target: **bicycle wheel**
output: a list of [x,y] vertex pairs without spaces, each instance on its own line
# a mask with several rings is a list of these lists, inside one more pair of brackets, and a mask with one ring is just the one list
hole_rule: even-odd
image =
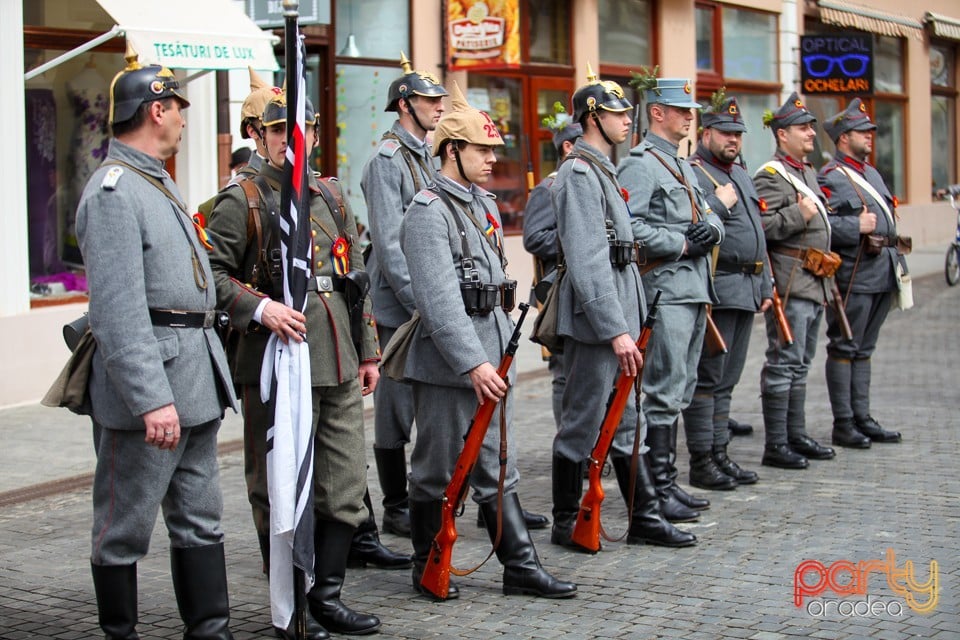
[[960,252],[960,247],[955,243],[950,245],[946,254],[945,267],[945,278],[948,285],[954,287],[960,279],[960,261],[958,261],[958,252]]

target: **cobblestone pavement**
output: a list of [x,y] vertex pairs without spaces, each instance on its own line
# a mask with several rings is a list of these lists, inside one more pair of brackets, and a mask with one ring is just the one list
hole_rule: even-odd
[[[732,440],[733,459],[761,474],[758,485],[708,495],[714,504],[697,523],[684,525],[701,539],[696,547],[678,550],[606,542],[598,555],[581,555],[549,544],[549,531],[532,532],[544,565],[558,576],[579,583],[578,598],[558,601],[500,595],[500,565],[494,560],[469,577],[459,579],[460,600],[435,604],[412,594],[409,571],[352,570],[342,595],[349,605],[381,616],[383,638],[856,638],[960,638],[960,587],[958,443],[956,360],[960,350],[956,321],[960,315],[960,288],[946,289],[940,275],[915,282],[916,309],[890,315],[874,359],[873,414],[886,426],[904,432],[902,445],[875,444],[869,451],[839,450],[836,460],[812,463],[806,472],[760,467],[763,433]],[[0,638],[100,638],[88,565],[90,491],[81,481],[49,496],[7,500],[0,512]],[[267,582],[259,572],[258,549],[244,493],[241,453],[228,446],[221,458],[233,633],[238,640],[270,636]],[[521,443],[521,496],[527,509],[550,512],[550,448],[553,429],[549,406],[549,378],[541,372],[525,372],[517,388],[517,429]],[[833,571],[835,585],[861,585],[863,594],[841,599],[832,591],[806,597],[799,608],[794,605],[794,574],[799,563],[813,559],[834,570],[837,562],[887,561],[890,552],[897,570],[912,565],[914,583],[927,583],[933,561],[937,562],[935,588],[909,601],[892,589],[880,568],[858,583],[849,570]],[[151,552],[139,565],[142,638],[178,638],[182,632],[170,581],[164,527],[158,522]],[[756,324],[747,368],[734,402],[735,417],[762,430],[757,385],[763,349],[760,323]],[[829,444],[831,418],[823,380],[823,352],[820,348],[810,380],[807,427],[813,436]],[[454,563],[462,567],[481,561],[490,547],[485,534],[474,526],[475,508],[471,503],[459,523]],[[607,479],[603,521],[612,532],[622,531],[626,513],[612,477]],[[409,541],[384,534],[388,546],[409,551]],[[933,611],[924,615],[911,609],[933,599]],[[688,456],[681,451],[678,465],[685,480]],[[371,491],[379,498],[371,454]],[[818,575],[807,571],[804,582],[815,585]],[[67,413],[50,411],[48,421]],[[48,451],[58,452],[57,442],[49,442]]]

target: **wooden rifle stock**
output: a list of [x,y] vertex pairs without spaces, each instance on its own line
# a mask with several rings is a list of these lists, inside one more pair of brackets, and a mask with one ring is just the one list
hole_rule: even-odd
[[722,335],[712,318],[712,308],[708,304],[706,314],[706,331],[704,339],[708,355],[714,356],[728,352],[728,348]]
[[834,308],[843,339],[849,341],[853,339],[853,332],[845,312],[844,302],[838,287],[834,278],[830,278],[830,289],[833,301]]
[[[578,545],[592,552],[597,552],[600,547],[600,509],[604,496],[601,480],[602,469],[619,426],[636,379],[642,377],[642,366],[635,378],[620,371],[611,394],[597,440],[588,460],[589,468],[589,486],[582,499],[571,539]],[[662,292],[658,290],[637,340],[636,345],[641,354],[645,354],[655,321],[659,299]]]
[[631,148],[638,145],[640,142],[640,117],[641,119],[640,103],[638,102],[634,107],[633,119],[631,131],[631,139],[630,144]]
[[776,324],[778,335],[781,341],[785,346],[789,346],[794,343],[794,339],[791,328],[785,314],[782,300],[778,292],[773,274],[772,262],[768,253],[767,260],[770,267],[772,290],[772,310]]
[[[421,586],[440,599],[447,599],[450,578],[453,546],[458,536],[455,524],[456,513],[460,508],[467,490],[469,476],[479,456],[486,433],[494,412],[499,403],[487,400],[478,406],[467,432],[464,446],[457,460],[453,474],[442,499],[441,524],[432,544],[421,580]],[[529,304],[520,303],[521,314],[496,372],[505,381],[519,345],[522,325],[529,309]]]

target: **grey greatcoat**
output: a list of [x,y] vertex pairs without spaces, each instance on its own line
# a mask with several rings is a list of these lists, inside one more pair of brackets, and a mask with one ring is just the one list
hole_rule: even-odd
[[[638,269],[633,262],[621,269],[611,264],[608,237],[608,228],[620,240],[632,241],[629,214],[610,160],[581,137],[559,169],[551,193],[557,219],[557,230],[566,265],[566,273],[559,292],[558,327],[564,341],[563,367],[567,382],[561,404],[561,422],[554,444],[554,454],[575,462],[586,459],[595,443],[607,400],[618,370],[618,362],[609,341],[626,333],[634,340],[639,336],[641,322],[646,313]],[[612,456],[628,456],[632,450],[636,413],[633,403],[629,403],[620,430],[613,446]]]
[[[405,377],[412,382],[418,434],[411,457],[410,500],[429,501],[440,499],[447,486],[477,403],[468,372],[486,362],[497,368],[515,326],[509,315],[498,306],[487,315],[467,315],[459,285],[470,274],[463,274],[461,240],[453,215],[458,216],[464,228],[467,243],[480,283],[502,285],[507,279],[502,248],[498,250],[495,235],[502,247],[501,221],[492,194],[473,184],[469,190],[439,174],[435,186],[449,196],[455,209],[453,213],[439,196],[429,189],[417,194],[404,216],[400,232],[400,242],[407,262],[412,291],[421,320],[415,331],[405,365]],[[495,499],[497,488],[499,431],[493,422],[486,436],[480,458],[471,476],[475,501],[486,502]],[[516,445],[512,436],[512,388],[500,403],[506,412],[508,455],[504,493],[514,492],[519,476],[516,467]],[[483,233],[492,219],[495,229],[491,237]],[[510,384],[515,382],[515,365],[509,373]]]
[[[709,259],[705,256],[691,259],[684,255],[686,227],[696,220],[703,220],[717,229],[723,238],[723,222],[707,205],[690,165],[677,157],[678,146],[650,132],[618,166],[619,181],[628,191],[634,238],[641,244],[644,291],[649,304],[657,290],[662,290],[660,315],[650,341],[643,385],[645,395],[643,407],[649,428],[669,428],[677,419],[681,411],[691,401],[696,381],[696,371],[705,329],[705,305],[715,301],[711,279]],[[688,445],[698,441],[688,429]],[[691,198],[699,211],[694,213]]]
[[[98,452],[94,491],[93,563],[98,564],[130,564],[145,555],[161,501],[166,500],[164,513],[173,546],[182,547],[218,543],[222,536],[219,527],[221,504],[215,448],[216,432],[225,407],[237,408],[223,348],[214,329],[153,327],[148,309],[170,309],[205,312],[216,308],[214,280],[206,254],[189,217],[153,184],[129,167],[101,166],[91,177],[81,197],[77,214],[77,230],[90,288],[90,325],[98,346],[92,365],[90,389]],[[182,430],[180,443],[174,452],[161,451],[144,442],[143,414],[170,404],[175,406]],[[112,138],[106,162],[122,161],[157,180],[176,198],[180,196],[162,161]],[[185,485],[188,477],[203,479]]]
[[[741,376],[745,363],[754,316],[764,300],[773,297],[766,251],[766,246],[759,209],[759,199],[751,179],[742,166],[736,163],[728,164],[722,162],[701,144],[690,161],[708,203],[724,224],[724,238],[719,247],[714,281],[717,303],[713,306],[712,317],[728,348],[728,352],[712,354],[704,348],[700,358],[694,404],[703,404],[696,417],[685,412],[685,418],[707,420],[714,425],[714,445],[725,445],[729,440],[728,425],[732,393]],[[715,194],[715,188],[727,184],[733,184],[739,199],[729,210]]]
[[[415,308],[408,270],[400,245],[400,228],[404,213],[416,193],[434,182],[436,178],[430,146],[417,139],[401,125],[398,119],[383,137],[377,151],[365,164],[361,184],[368,211],[371,242],[367,267],[370,274],[373,310],[378,322],[381,346],[385,347],[399,326],[410,318]],[[375,392],[375,448],[400,448],[409,441],[414,417],[412,398],[409,387],[382,375]]]

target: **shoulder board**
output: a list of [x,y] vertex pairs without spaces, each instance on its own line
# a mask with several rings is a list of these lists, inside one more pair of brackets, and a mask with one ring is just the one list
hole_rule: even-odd
[[558,172],[555,170],[547,175],[546,178],[548,179],[555,180],[556,177]]
[[428,189],[424,189],[419,192],[414,196],[413,201],[419,204],[427,205],[440,198],[438,194]]
[[112,166],[106,173],[103,178],[101,184],[101,189],[110,191],[114,190],[119,180],[124,173],[124,169],[119,166]]
[[581,173],[588,173],[590,169],[589,163],[581,158],[575,158],[572,163],[572,170]]
[[773,175],[775,175],[778,173],[775,167],[769,165],[765,165],[763,168],[765,171]]
[[395,140],[387,139],[382,142],[378,150],[379,154],[386,157],[393,157],[400,148],[400,143]]
[[835,170],[839,167],[838,166],[835,162],[831,162],[823,167],[821,172],[825,175],[830,172]]
[[637,145],[630,149],[630,155],[635,156],[642,156],[649,149],[654,146],[647,140],[643,140]]

